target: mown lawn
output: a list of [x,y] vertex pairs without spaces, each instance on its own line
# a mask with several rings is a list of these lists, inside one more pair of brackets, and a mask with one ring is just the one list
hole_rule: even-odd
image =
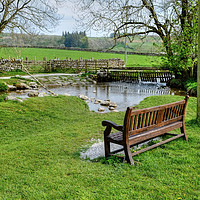
[[[124,55],[122,54],[106,53],[94,52],[78,51],[68,50],[52,49],[32,48],[0,48],[0,54],[2,58],[9,59],[9,55],[12,58],[23,57],[25,60],[25,56],[29,58],[29,60],[33,59],[42,60],[46,56],[47,60],[57,58],[62,59],[66,59],[66,57],[74,59],[80,59],[78,58],[89,59],[93,58],[96,59],[102,59],[119,58],[124,60]],[[141,67],[150,66],[160,66],[161,61],[161,57],[154,56],[134,55],[127,55],[127,66],[131,66],[135,67],[136,66]]]
[[[104,160],[103,158],[95,162],[89,162],[85,160],[81,160],[79,156],[81,149],[90,144],[91,139],[103,139],[103,128],[100,122],[105,119],[112,120],[120,124],[123,122],[124,112],[101,114],[90,112],[86,104],[76,97],[69,97],[59,96],[57,97],[31,98],[22,103],[14,102],[0,102],[0,199],[130,199],[188,199],[200,199],[200,169],[199,165],[200,161],[200,125],[195,121],[196,113],[196,98],[190,98],[186,116],[186,126],[189,142],[179,139],[152,150],[144,153],[133,158],[136,162],[136,166],[131,166],[127,164],[109,161],[110,164],[103,164]],[[153,96],[145,99],[138,107],[147,107],[171,102],[183,99],[183,97],[177,96]]]

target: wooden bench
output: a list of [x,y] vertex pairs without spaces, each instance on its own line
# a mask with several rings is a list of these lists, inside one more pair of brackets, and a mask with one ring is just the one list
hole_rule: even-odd
[[[127,108],[124,120],[124,125],[120,126],[110,121],[103,121],[101,125],[106,126],[104,133],[104,137],[105,157],[109,157],[111,155],[119,152],[124,150],[125,156],[126,161],[131,164],[134,164],[132,157],[146,151],[176,139],[182,137],[187,141],[188,141],[185,128],[185,113],[186,107],[189,97],[190,96],[186,96],[184,100],[176,102],[154,107],[136,110],[131,107]],[[159,136],[165,135],[166,134],[173,136],[165,140],[132,153],[130,148],[136,145],[143,143]],[[123,146],[123,148],[111,152],[110,147],[110,143],[118,144]],[[168,132],[178,128],[180,128],[180,134],[173,134]],[[110,134],[112,128],[116,129],[118,132]]]

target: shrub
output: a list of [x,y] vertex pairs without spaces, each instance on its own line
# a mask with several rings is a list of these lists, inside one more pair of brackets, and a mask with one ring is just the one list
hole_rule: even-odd
[[194,96],[198,95],[197,94],[197,83],[194,79],[190,79],[185,82],[185,87],[187,91],[189,94],[189,95]]
[[8,90],[8,86],[4,83],[0,83],[0,91],[7,91]]
[[166,84],[168,85],[172,88],[179,88],[183,89],[184,88],[183,81],[180,79],[173,79],[175,78],[171,79],[169,83]]
[[1,96],[0,94],[0,102],[3,102],[7,95],[6,94],[2,94]]

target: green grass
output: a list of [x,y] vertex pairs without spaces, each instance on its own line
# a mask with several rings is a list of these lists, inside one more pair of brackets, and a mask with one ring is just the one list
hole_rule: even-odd
[[[196,113],[196,98],[190,98],[189,101],[186,116],[186,126],[189,142],[179,139],[152,150],[144,153],[133,158],[136,162],[136,166],[132,166],[119,162],[108,162],[112,164],[102,164],[102,158],[101,162],[90,162],[80,159],[79,154],[81,148],[91,143],[90,139],[103,139],[103,128],[101,125],[101,121],[106,119],[111,120],[119,124],[123,123],[124,112],[101,114],[90,112],[86,103],[75,97],[67,97],[59,96],[57,97],[31,98],[22,103],[9,101],[0,103],[0,199],[93,199],[154,199],[199,199],[200,185],[200,170],[199,165],[200,161],[199,124],[195,121]],[[137,107],[142,108],[167,103],[183,99],[183,97],[177,96],[156,96],[147,98]]]
[[[28,57],[30,61],[36,57],[37,60],[42,60],[46,56],[47,60],[57,58],[62,59],[66,59],[66,57],[74,59],[80,59],[78,58],[89,59],[93,58],[96,59],[102,59],[119,58],[124,60],[124,55],[122,54],[106,53],[95,52],[79,51],[68,50],[52,49],[32,48],[0,48],[0,54],[2,58],[4,58],[9,59],[9,55],[12,58],[23,57],[25,60],[25,57]],[[135,67],[136,66],[140,67],[147,66],[159,66],[161,62],[161,58],[159,57],[154,56],[134,55],[128,55],[127,58],[127,66],[131,66]]]

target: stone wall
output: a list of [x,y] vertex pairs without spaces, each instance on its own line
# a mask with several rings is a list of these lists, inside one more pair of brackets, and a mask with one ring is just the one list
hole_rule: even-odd
[[0,59],[0,70],[3,71],[10,71],[18,69],[22,69],[22,64],[28,68],[30,67],[37,66],[42,66],[44,69],[44,71],[49,72],[71,68],[75,68],[79,71],[83,70],[83,68],[86,72],[90,69],[96,70],[102,68],[112,69],[113,68],[122,68],[124,65],[124,61],[120,59],[103,59],[93,60],[95,59],[84,60],[80,58],[79,60],[75,60],[67,58],[65,60],[55,59],[54,59],[47,61],[45,57],[42,61],[32,60],[30,60],[21,58],[19,59]]

